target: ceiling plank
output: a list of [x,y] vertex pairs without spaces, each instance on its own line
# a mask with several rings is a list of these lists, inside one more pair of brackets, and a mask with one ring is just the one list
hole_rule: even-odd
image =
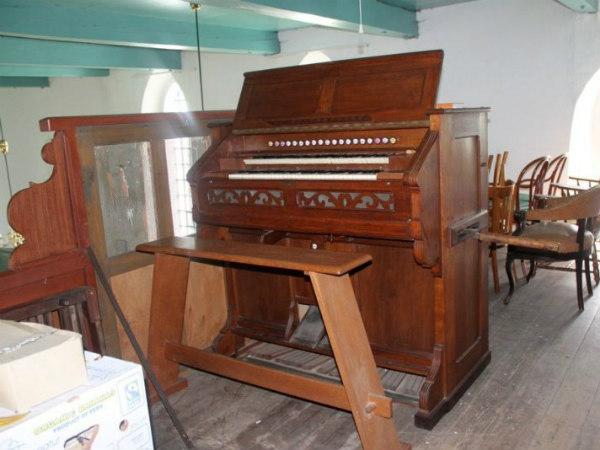
[[181,69],[181,55],[180,51],[145,48],[139,48],[70,42],[48,41],[4,36],[0,36],[0,64],[9,65],[26,65],[59,66],[86,68],[154,69]]
[[[353,31],[358,31],[359,25],[359,4],[357,0],[219,0],[183,0],[205,5],[241,9],[273,17],[301,22],[308,24]],[[363,24],[364,32],[370,34],[387,35],[403,37],[416,37],[418,33],[418,26],[415,12],[380,2],[376,0],[362,0]]]
[[0,65],[0,77],[105,77],[109,76],[110,72],[108,69],[93,69],[83,68],[61,67],[35,66],[16,66]]
[[598,12],[598,0],[558,0],[560,3],[574,11],[578,12],[587,13],[594,13]]
[[[49,3],[43,8],[29,2],[9,0],[0,4],[0,35],[56,40],[166,49],[189,50],[196,48],[196,37],[193,19],[187,22],[163,18],[118,13],[110,10],[96,10],[92,15],[87,8],[69,8]],[[208,25],[200,23],[200,37],[201,47],[206,51],[264,54],[279,54],[279,43],[276,31],[266,31]],[[190,19],[194,16],[190,8]]]
[[42,77],[0,77],[0,88],[7,87],[48,87],[49,85],[49,79]]

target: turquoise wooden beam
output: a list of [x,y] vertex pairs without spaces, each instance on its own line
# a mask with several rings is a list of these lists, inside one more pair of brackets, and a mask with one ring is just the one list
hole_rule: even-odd
[[[183,0],[190,2],[194,2],[204,5],[233,8],[239,8],[263,15],[302,22],[307,24],[352,31],[358,31],[359,25],[359,2],[355,0]],[[418,26],[415,12],[381,2],[377,0],[362,0],[363,24],[364,33],[405,37],[416,37],[418,33]]]
[[42,77],[0,77],[0,88],[5,88],[12,87],[10,88],[23,87],[49,87],[49,79]]
[[588,13],[594,13],[598,12],[598,0],[557,0],[565,6],[577,12]]
[[[90,14],[87,8],[70,8],[53,4],[49,2],[42,7],[35,3],[16,0],[3,0],[0,4],[0,35],[4,35],[55,40],[167,49],[191,50],[196,48],[196,38],[192,10],[190,9],[190,21],[185,22],[164,18],[117,13],[108,9]],[[279,43],[276,31],[267,31],[200,24],[200,40],[202,49],[211,51],[261,54],[272,54],[279,53]]]
[[140,48],[70,42],[48,41],[4,36],[0,36],[0,64],[9,65],[25,65],[58,66],[85,68],[155,69],[181,69],[181,55],[179,51],[147,48]]
[[61,67],[35,66],[12,66],[0,65],[0,77],[105,77],[109,76],[110,72],[108,69],[91,69],[83,68]]

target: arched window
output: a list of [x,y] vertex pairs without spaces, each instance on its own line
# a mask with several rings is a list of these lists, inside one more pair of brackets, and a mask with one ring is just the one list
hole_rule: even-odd
[[600,69],[592,77],[585,86],[576,103],[572,123],[569,150],[569,171],[570,175],[596,179],[600,179]]
[[300,65],[313,64],[315,63],[328,62],[332,60],[323,52],[321,51],[309,51],[303,58],[300,63]]
[[184,112],[189,110],[187,102],[184,94],[181,88],[177,82],[174,79],[171,84],[168,88],[164,98],[163,112]]
[[[192,199],[190,187],[185,176],[193,164],[200,156],[206,148],[205,137],[193,138],[186,137],[169,139],[165,140],[165,144],[169,181],[169,186],[174,233],[177,236],[183,236],[195,233],[196,228],[192,216]],[[184,94],[178,83],[173,78],[164,95],[163,112],[187,112],[189,108]]]

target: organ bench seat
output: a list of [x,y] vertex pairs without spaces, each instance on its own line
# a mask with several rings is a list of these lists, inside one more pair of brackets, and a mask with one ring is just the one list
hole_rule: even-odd
[[[296,248],[287,248],[261,244],[253,244],[202,239],[190,237],[181,238],[173,237],[137,246],[137,251],[155,254],[152,305],[151,303],[149,359],[162,385],[172,385],[177,379],[178,363],[288,394],[351,411],[364,449],[398,449],[411,447],[398,441],[392,420],[391,400],[385,397],[348,273],[371,262],[371,255]],[[284,372],[241,361],[210,351],[201,350],[181,344],[190,259],[302,272],[311,280],[342,381],[341,385]]]

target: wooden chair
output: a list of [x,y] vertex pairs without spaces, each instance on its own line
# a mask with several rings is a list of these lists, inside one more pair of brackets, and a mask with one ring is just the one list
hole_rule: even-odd
[[[489,221],[488,228],[490,232],[510,235],[512,233],[514,210],[513,196],[514,192],[514,184],[500,186],[490,186],[488,189],[488,197],[490,202]],[[500,293],[497,256],[497,249],[503,246],[494,242],[490,244],[490,254],[495,293]]]
[[561,154],[550,161],[544,178],[543,184],[542,193],[547,195],[552,196],[556,195],[557,188],[553,185],[561,182],[564,170],[566,165],[567,159],[567,154]]
[[97,304],[95,288],[87,287],[80,287],[59,294],[55,294],[26,304],[9,307],[0,307],[0,319],[33,322],[81,333],[84,348],[98,353],[102,352],[104,337],[102,333],[100,314]]
[[[555,183],[551,184],[554,189],[555,196],[565,197],[569,197],[577,195],[587,190],[592,187],[600,184],[600,180],[596,180],[585,178],[573,177],[569,177],[570,180],[575,180],[577,184],[576,186],[569,184]],[[595,240],[592,250],[591,256],[594,279],[596,285],[600,284],[600,265],[598,259],[598,253],[596,243],[600,237],[600,216],[590,221],[589,228],[592,233],[593,233]],[[548,269],[566,271],[572,271],[573,269],[566,267],[557,267],[548,265],[543,268]]]
[[596,179],[588,178],[583,177],[569,176],[569,180],[575,182],[576,187],[578,187],[586,189],[596,186],[600,184],[600,179]]
[[[536,195],[542,195],[545,176],[549,165],[549,157],[540,157],[527,164],[522,170],[515,183],[514,197],[515,211],[530,210],[536,206]],[[520,194],[524,190],[527,194],[527,203],[520,204]]]
[[[495,157],[494,173],[492,181],[491,180],[490,184],[496,186],[506,185],[505,172],[505,167],[508,157],[508,151],[505,151],[501,154],[496,154]],[[494,158],[494,155],[490,155],[491,158]],[[489,176],[489,170],[488,173]]]
[[[516,259],[526,259],[532,262],[528,280],[532,275],[536,261],[564,261],[575,260],[576,266],[577,297],[579,309],[584,310],[582,287],[583,266],[585,263],[587,291],[592,295],[589,261],[590,252],[594,243],[594,235],[588,230],[590,221],[600,215],[600,185],[572,197],[556,198],[547,198],[547,208],[530,210],[525,217],[527,221],[542,221],[522,226],[511,238],[516,238],[508,248],[506,262],[506,270],[510,286],[509,292],[503,301],[507,305],[514,292],[514,282],[511,271],[512,262]],[[539,245],[534,246],[529,243],[548,244],[548,250],[540,250]],[[570,220],[578,221],[576,225],[565,222]]]

